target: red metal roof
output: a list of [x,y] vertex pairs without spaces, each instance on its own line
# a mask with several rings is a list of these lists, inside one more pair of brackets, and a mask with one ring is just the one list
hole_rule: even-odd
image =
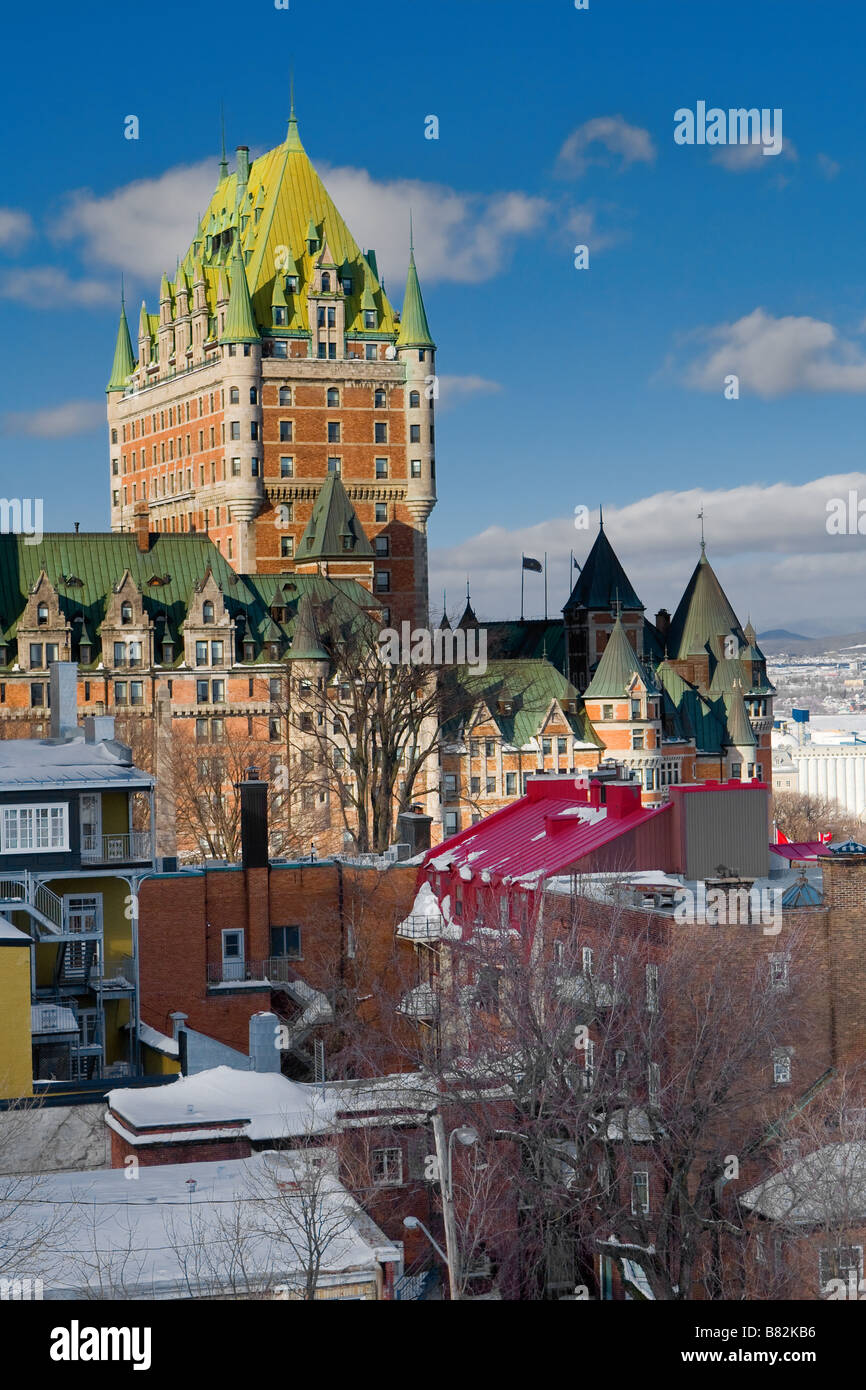
[[640,789],[636,784],[608,783],[605,790],[608,805],[589,804],[593,793],[576,788],[573,778],[530,781],[526,795],[432,849],[426,854],[421,871],[422,875],[441,858],[443,869],[470,868],[474,879],[486,871],[494,879],[543,879],[567,872],[572,864],[647,822],[673,812],[670,804],[647,809],[640,805]]
[[820,855],[828,855],[830,848],[828,843],[817,841],[811,842],[771,843],[769,849],[790,861],[800,861],[808,859],[813,859]]

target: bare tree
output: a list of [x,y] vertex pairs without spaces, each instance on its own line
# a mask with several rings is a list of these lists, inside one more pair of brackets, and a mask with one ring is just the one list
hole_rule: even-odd
[[797,791],[782,791],[774,794],[773,801],[774,818],[778,827],[792,842],[815,841],[820,834],[831,832],[833,840],[838,841],[861,837],[864,833],[862,824],[854,813],[846,811],[838,801]]

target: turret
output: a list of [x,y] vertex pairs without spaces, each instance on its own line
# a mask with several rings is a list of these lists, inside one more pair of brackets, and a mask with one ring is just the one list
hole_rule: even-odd
[[134,370],[135,366],[129,329],[125,311],[125,304],[122,296],[116,345],[109,383],[106,388],[108,393],[118,392],[122,393],[125,388],[128,378]]

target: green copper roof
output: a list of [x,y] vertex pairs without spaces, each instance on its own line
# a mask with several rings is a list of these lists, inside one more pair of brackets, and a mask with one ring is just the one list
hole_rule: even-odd
[[110,378],[106,391],[124,390],[128,376],[133,372],[135,364],[128,323],[125,312],[125,307],[122,301],[115,351]]
[[[483,675],[470,666],[453,668],[453,675],[449,675],[445,709],[458,710],[446,724],[443,731],[446,739],[456,740],[462,736],[470,716],[481,701],[485,703],[505,742],[515,747],[523,747],[537,735],[554,699],[559,701],[574,737],[600,748],[602,743],[594,732],[576,690],[555,667],[545,660],[490,661]],[[567,714],[566,705],[575,701],[577,713]],[[511,713],[505,713],[500,706],[505,702],[511,703]]]
[[735,635],[739,643],[746,645],[745,638],[736,616],[708,560],[702,544],[701,555],[673,617],[668,640],[668,651],[673,659],[681,659],[704,650],[708,646],[715,652],[718,639],[730,635]]
[[236,343],[259,342],[260,335],[256,325],[239,239],[235,237],[233,254],[230,266],[230,294],[224,329],[220,341],[224,343]]
[[747,716],[743,699],[743,687],[738,681],[724,699],[727,715],[727,730],[725,738],[726,747],[749,748],[757,746],[757,740]]
[[352,557],[373,557],[374,551],[359,521],[339,476],[333,473],[328,475],[321,488],[295,557],[298,563],[322,559],[346,559]]
[[299,601],[292,637],[292,644],[288,655],[288,659],[328,660],[328,653],[324,650],[316,619],[314,607],[310,595],[305,593]]
[[435,349],[424,306],[414,256],[414,250],[410,250],[409,266],[399,333],[397,344],[401,347]]
[[722,754],[725,734],[724,710],[719,714],[713,704],[679,674],[666,660],[658,666],[656,673],[675,710],[679,726],[687,738],[694,739],[697,751],[705,753]]
[[565,629],[563,620],[553,619],[491,621],[484,624],[488,635],[488,659],[547,659],[564,675],[565,669]]
[[624,609],[643,611],[643,606],[614,551],[600,522],[599,531],[579,578],[563,611],[579,608],[610,612],[618,599]]
[[651,692],[656,689],[656,680],[642,665],[629,641],[620,616],[617,616],[614,626],[590,683],[584,693],[584,699],[622,698],[636,675]]

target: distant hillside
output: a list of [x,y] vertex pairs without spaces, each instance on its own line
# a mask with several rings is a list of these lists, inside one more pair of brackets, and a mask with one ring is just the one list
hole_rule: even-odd
[[784,652],[794,655],[818,656],[831,653],[845,654],[848,649],[859,647],[863,650],[851,652],[852,657],[861,657],[866,659],[866,631],[859,631],[819,638],[807,638],[781,630],[777,630],[759,635],[758,642],[765,655],[772,656]]
[[793,641],[800,642],[814,640],[800,634],[793,633],[784,629],[774,629],[758,634],[758,640],[760,644],[766,641]]

